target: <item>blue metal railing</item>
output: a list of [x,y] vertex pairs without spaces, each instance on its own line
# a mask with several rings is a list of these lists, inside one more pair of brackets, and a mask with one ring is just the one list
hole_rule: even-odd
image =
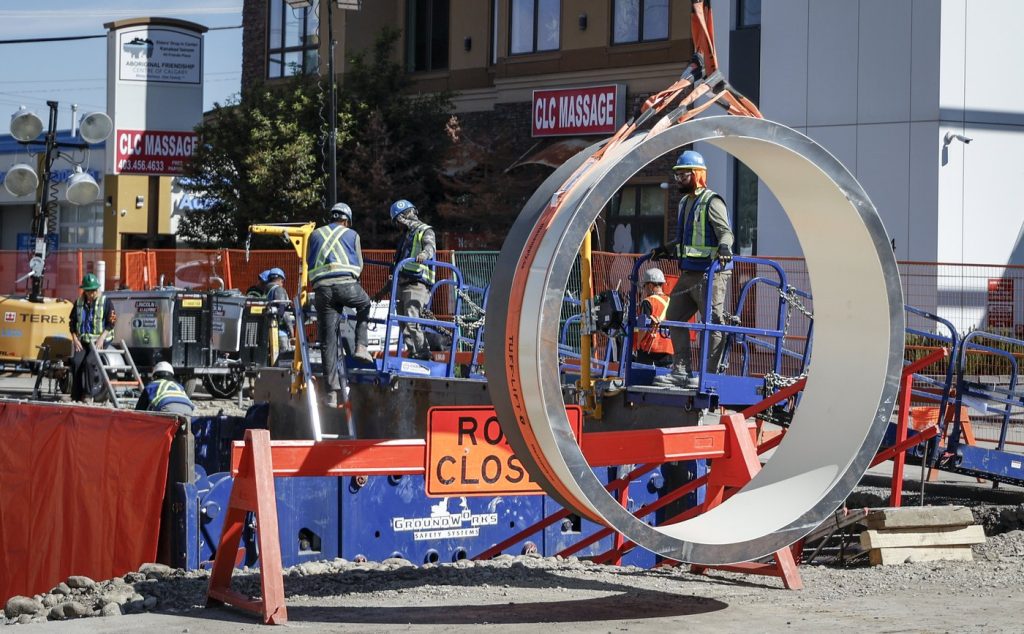
[[[786,310],[785,299],[780,296],[776,328],[761,328],[703,322],[692,323],[688,322],[662,321],[661,326],[667,328],[675,328],[699,332],[701,339],[698,366],[698,393],[704,389],[707,360],[711,334],[715,332],[722,332],[726,336],[749,338],[754,337],[775,339],[772,367],[777,374],[782,370],[782,350],[785,336],[784,330]],[[639,304],[639,270],[644,263],[650,260],[650,254],[636,259],[629,277],[630,284],[629,307],[622,357],[631,359],[632,341],[638,324],[636,308]],[[777,276],[776,288],[789,288],[785,271],[776,263],[770,260],[736,256],[734,262],[768,266],[774,270]],[[710,306],[713,289],[713,284],[705,284],[704,307]],[[623,376],[626,386],[631,384],[631,363],[623,363]],[[716,259],[708,272],[709,280],[720,271],[720,265]]]
[[[403,359],[400,354],[404,348],[405,329],[402,324],[413,324],[450,330],[452,334],[448,360],[445,369],[444,376],[449,378],[455,376],[456,354],[457,347],[461,337],[461,331],[457,322],[419,317],[415,318],[397,314],[398,287],[400,276],[393,275],[391,281],[391,302],[385,330],[385,345],[380,372],[400,370]],[[440,279],[431,286],[425,308],[429,308],[436,290],[445,286],[454,285],[458,290],[463,288],[462,274],[457,267],[451,264],[435,260],[426,260],[423,264],[439,269],[449,269],[454,279]],[[392,328],[399,328],[398,340],[395,352],[391,352],[390,341]],[[394,265],[394,271],[400,271],[406,264],[416,264],[415,258],[405,258]],[[461,308],[462,296],[455,295],[453,314],[458,315]]]

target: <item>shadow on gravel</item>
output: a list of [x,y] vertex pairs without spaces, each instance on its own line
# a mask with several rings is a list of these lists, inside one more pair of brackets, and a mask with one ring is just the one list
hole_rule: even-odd
[[[631,573],[621,574],[623,583],[554,573],[548,570],[514,566],[507,568],[422,568],[379,571],[350,570],[345,572],[285,577],[286,596],[291,603],[296,598],[332,598],[388,591],[396,594],[380,599],[380,606],[288,605],[289,620],[297,622],[319,622],[385,624],[526,624],[552,622],[586,622],[612,620],[639,620],[710,613],[728,608],[727,603],[714,599],[628,585]],[[413,607],[400,591],[432,586],[438,590],[432,595],[445,605]],[[239,612],[229,608],[190,611],[190,616],[213,620],[236,621]],[[524,598],[521,593],[540,592],[546,598],[555,598],[558,592],[589,592],[602,595],[575,599],[529,601],[536,593]],[[235,577],[235,588],[244,593],[256,593],[258,581],[255,577]],[[482,588],[476,598],[466,592],[466,588]]]
[[727,608],[728,604],[714,599],[644,590],[640,591],[630,590],[628,596],[621,594],[588,599],[526,603],[499,603],[479,605],[454,605],[419,607],[398,606],[386,607],[325,607],[303,606],[289,607],[289,619],[298,622],[340,622],[356,624],[439,624],[448,625],[501,624],[575,623],[622,620],[637,621],[670,617],[680,617],[715,612]]

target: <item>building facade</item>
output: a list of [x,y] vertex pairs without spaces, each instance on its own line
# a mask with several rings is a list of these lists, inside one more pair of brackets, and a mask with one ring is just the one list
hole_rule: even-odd
[[[765,116],[806,133],[839,158],[861,182],[879,210],[899,260],[1024,264],[1021,218],[1013,188],[1020,179],[1024,134],[1024,83],[1020,64],[998,62],[1019,58],[1015,28],[1024,18],[1024,3],[1005,0],[718,0],[713,2],[720,66],[736,87],[758,104]],[[635,114],[647,95],[674,82],[691,54],[688,0],[364,0],[336,5],[359,5],[358,10],[335,9],[336,73],[343,82],[348,51],[365,50],[384,26],[397,25],[403,32],[402,60],[417,91],[451,90],[465,132],[487,148],[487,134],[505,133],[502,149],[516,156],[506,169],[530,163],[552,166],[602,135],[538,135],[535,91],[566,91],[595,86],[620,87],[626,118]],[[297,69],[325,71],[327,3],[304,10],[290,9],[283,0],[246,0],[244,82],[279,77]],[[747,168],[716,149],[698,146],[710,163],[709,186],[723,194],[731,206],[739,253],[781,256],[800,255],[800,247],[777,201]],[[672,237],[675,229],[664,218],[677,200],[673,188],[664,188],[671,156],[634,178],[604,213],[602,248],[615,251],[643,251],[654,241]]]
[[[467,153],[487,156],[504,173],[521,171],[530,192],[563,160],[604,137],[638,112],[647,97],[675,82],[692,55],[689,2],[658,0],[378,0],[360,3],[342,2],[333,9],[337,76],[343,83],[349,52],[369,49],[383,28],[397,25],[402,31],[402,50],[398,52],[417,92],[451,91]],[[243,86],[255,81],[272,80],[295,72],[326,71],[326,2],[314,3],[309,9],[292,9],[285,0],[246,0],[244,11],[244,49]],[[674,209],[679,196],[668,183],[674,156],[666,157],[634,177],[610,204],[598,226],[600,248],[618,252],[647,251],[675,233],[675,221],[667,222],[666,210]],[[710,186],[732,198],[735,169],[725,155],[709,149]],[[725,3],[716,9],[717,37],[725,42],[734,23],[732,7]],[[736,233],[750,237],[742,252],[753,253],[756,226]],[[719,53],[722,67],[728,72],[729,50]],[[452,157],[453,171],[471,158]],[[336,8],[358,3],[358,10]],[[453,242],[450,247],[475,246]],[[513,217],[517,208],[506,210]]]

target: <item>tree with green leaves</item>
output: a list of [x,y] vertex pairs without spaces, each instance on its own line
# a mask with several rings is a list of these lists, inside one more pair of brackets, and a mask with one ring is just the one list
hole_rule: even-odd
[[[263,222],[301,222],[321,217],[326,180],[321,149],[321,111],[325,93],[317,82],[302,76],[272,86],[258,85],[244,92],[239,102],[216,106],[197,129],[200,143],[191,161],[186,164],[184,188],[209,202],[207,210],[193,212],[182,218],[178,230],[180,237],[198,246],[240,246],[246,241],[249,224]],[[347,137],[347,119],[339,117],[339,143]]]
[[437,204],[444,199],[443,187],[439,178],[447,152],[452,142],[448,125],[453,107],[450,93],[408,94],[410,81],[402,64],[395,60],[394,51],[401,32],[394,28],[385,28],[371,49],[352,55],[338,103],[351,119],[350,138],[345,144],[339,143],[339,199],[352,205],[357,214],[356,223],[365,247],[392,248],[399,233],[390,222],[388,211],[391,203],[402,198],[410,200],[425,214],[427,222],[438,225]]
[[[326,173],[327,87],[313,78],[297,76],[267,85],[258,85],[244,92],[239,102],[215,108],[198,128],[200,146],[185,169],[185,190],[209,200],[209,209],[184,216],[179,226],[179,236],[198,246],[238,246],[246,242],[249,224],[261,222],[294,222],[323,219],[328,179]],[[407,94],[410,83],[403,66],[395,60],[394,51],[400,32],[394,28],[384,29],[371,49],[353,55],[338,98],[338,200],[349,203],[356,212],[355,225],[363,239],[363,247],[392,248],[397,234],[387,212],[392,201],[402,198],[412,200],[436,224],[436,205],[445,199],[439,174],[452,140],[449,124],[452,107],[449,93]]]

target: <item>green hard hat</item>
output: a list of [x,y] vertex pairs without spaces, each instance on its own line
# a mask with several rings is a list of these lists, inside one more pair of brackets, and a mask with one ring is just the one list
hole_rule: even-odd
[[88,273],[83,276],[82,282],[80,288],[83,290],[98,290],[100,286],[99,280],[95,274],[91,273]]

